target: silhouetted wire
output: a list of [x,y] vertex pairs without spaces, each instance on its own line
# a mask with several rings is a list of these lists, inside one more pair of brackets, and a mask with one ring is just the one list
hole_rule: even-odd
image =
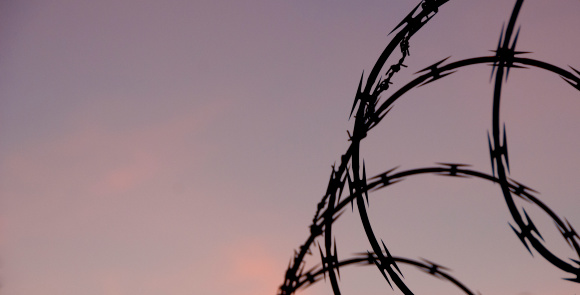
[[[279,290],[279,294],[291,294],[302,287],[314,284],[322,276],[328,276],[335,295],[341,294],[338,282],[341,266],[364,262],[375,264],[392,289],[393,284],[406,295],[413,294],[400,277],[401,273],[396,262],[414,265],[451,282],[468,294],[474,294],[457,280],[444,272],[440,272],[441,267],[426,260],[427,264],[405,258],[392,256],[383,241],[379,242],[373,231],[366,209],[368,205],[368,193],[394,184],[409,176],[428,173],[457,177],[476,177],[499,184],[516,226],[510,225],[527,249],[532,254],[527,242],[550,263],[564,271],[577,277],[566,279],[580,284],[580,238],[567,220],[563,221],[548,207],[532,194],[533,190],[507,177],[509,170],[506,129],[504,123],[502,132],[499,113],[503,80],[508,78],[510,68],[521,68],[525,65],[542,69],[555,73],[572,86],[580,90],[580,72],[571,67],[574,73],[544,62],[515,56],[529,52],[515,51],[519,30],[514,34],[515,25],[523,0],[517,0],[506,29],[501,31],[499,43],[494,56],[470,58],[442,65],[448,57],[416,73],[425,73],[400,88],[379,105],[379,95],[390,88],[392,76],[404,67],[404,61],[410,54],[410,38],[433,17],[447,0],[422,0],[389,34],[399,30],[379,57],[362,90],[364,72],[361,78],[350,115],[355,118],[352,134],[347,131],[351,144],[341,159],[338,168],[333,165],[327,191],[319,203],[310,228],[310,235],[291,260],[287,269],[284,282]],[[465,168],[466,164],[438,163],[442,166],[413,169],[392,174],[396,168],[373,177],[374,181],[367,183],[365,164],[360,157],[360,143],[375,126],[387,115],[395,101],[414,88],[423,86],[447,76],[464,67],[478,64],[492,65],[492,78],[495,73],[492,136],[488,138],[493,176]],[[332,226],[349,203],[354,211],[354,202],[372,250],[341,262],[338,258],[337,245],[332,233]],[[536,236],[543,240],[541,235],[524,209],[525,221],[515,203],[512,194],[536,205],[552,219],[563,237],[578,256],[578,260],[570,258],[577,266],[570,264],[554,255]],[[306,255],[312,254],[312,246],[318,236],[323,236],[324,247],[318,244],[322,265],[304,272]],[[397,46],[401,49],[402,56],[397,63],[389,66],[384,79],[378,75]],[[349,195],[340,200],[347,183]]]

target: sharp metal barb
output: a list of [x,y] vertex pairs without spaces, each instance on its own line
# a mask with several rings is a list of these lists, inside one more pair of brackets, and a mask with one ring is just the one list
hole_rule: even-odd
[[418,9],[421,4],[420,2],[401,22],[387,35],[389,35],[395,31],[399,28],[406,23],[411,26],[411,22],[413,21],[413,15],[417,9]]
[[[363,94],[361,90],[362,86],[362,83],[364,75],[364,70],[363,73],[361,75],[360,81],[358,87],[355,97],[354,102],[349,116],[349,120],[351,118],[357,104],[361,99],[361,97]],[[350,139],[350,134],[349,137]]]
[[533,254],[530,249],[525,239],[526,237],[524,232],[519,232],[509,223],[508,223],[509,225],[516,234],[521,241],[524,245],[530,254],[533,256]]
[[542,236],[535,225],[534,226],[533,222],[528,215],[525,209],[524,210],[524,214],[528,223],[526,227],[526,232],[529,232],[530,235],[533,231],[534,232],[543,240],[544,240]]
[[[548,262],[572,276],[564,280],[580,283],[580,261],[572,258],[561,259],[547,248],[547,244],[525,209],[518,206],[513,199],[515,195],[536,206],[552,219],[561,235],[580,257],[580,238],[567,219],[562,219],[537,197],[538,192],[511,178],[506,126],[500,119],[500,106],[503,84],[508,78],[512,68],[521,69],[536,68],[548,71],[559,76],[570,85],[580,90],[580,71],[572,67],[565,69],[537,60],[520,57],[530,51],[515,51],[521,30],[515,24],[524,0],[517,0],[508,22],[502,24],[498,43],[493,56],[477,57],[446,63],[450,56],[414,73],[419,75],[384,99],[380,95],[393,87],[393,76],[407,67],[406,58],[410,56],[410,38],[438,13],[439,7],[449,0],[421,0],[389,34],[396,32],[367,77],[363,86],[364,70],[361,76],[349,116],[355,118],[353,128],[347,131],[349,147],[346,153],[342,155],[340,166],[332,165],[332,171],[326,192],[317,206],[316,213],[310,226],[310,236],[295,252],[289,262],[279,294],[289,295],[328,276],[335,295],[341,295],[339,286],[340,268],[348,264],[375,264],[392,289],[396,286],[404,295],[414,295],[405,284],[398,263],[404,263],[416,266],[422,271],[439,278],[450,281],[469,295],[475,294],[445,272],[450,269],[425,259],[416,261],[391,255],[384,241],[375,235],[367,212],[370,206],[369,191],[383,189],[414,175],[429,174],[449,176],[459,178],[479,178],[499,185],[514,223],[508,223],[528,251],[533,256],[532,248]],[[367,179],[366,163],[360,155],[361,143],[371,129],[378,125],[392,109],[395,102],[410,90],[432,83],[456,72],[461,68],[477,64],[492,65],[490,83],[494,77],[492,129],[487,133],[491,165],[491,175],[470,169],[468,164],[438,162],[436,166],[394,172],[397,167]],[[374,252],[360,253],[355,257],[339,262],[336,237],[332,230],[333,225],[344,212],[344,208],[350,202],[353,213],[355,200],[367,238]],[[318,244],[321,263],[307,271],[305,257],[312,254],[311,246]],[[393,52],[400,48],[400,55],[395,63],[387,63]],[[341,198],[347,184],[349,196]],[[325,251],[323,250],[319,237],[323,238]]]
[[573,67],[572,66],[568,66],[575,72],[576,72],[576,74],[580,76],[580,71],[579,71]]
[[[404,277],[402,273],[396,263],[396,262],[393,257],[388,250],[384,242],[384,241],[381,240],[381,242],[383,246],[384,251],[386,254],[387,255],[386,260],[389,264],[393,265],[399,273],[400,274]],[[387,267],[386,265],[385,267]]]
[[[503,36],[505,24],[503,22],[498,43],[497,47],[498,48],[494,51],[491,52],[496,52],[496,56],[499,54],[503,40]],[[490,78],[490,82],[491,82],[497,66],[498,66],[498,62],[494,62]]]
[[388,283],[391,288],[391,289],[395,290],[394,289],[389,279],[385,269],[384,268],[379,262],[378,260],[373,260],[374,263],[380,271],[384,278]]
[[532,192],[537,193],[539,192],[526,186],[512,179],[509,180],[517,187],[513,189],[513,193],[521,196],[525,193]]
[[579,90],[580,90],[580,83],[578,82],[576,82],[567,78],[563,77],[561,77],[561,78],[573,87]]

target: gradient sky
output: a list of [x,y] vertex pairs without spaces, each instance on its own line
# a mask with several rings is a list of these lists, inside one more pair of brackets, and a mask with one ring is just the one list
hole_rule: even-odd
[[[308,237],[308,226],[327,185],[332,165],[347,148],[348,116],[362,70],[367,74],[390,38],[386,35],[419,1],[275,0],[165,0],[81,1],[59,0],[3,0],[0,9],[0,294],[13,295],[99,295],[208,294],[275,295],[293,251]],[[580,286],[560,279],[568,276],[538,257],[532,258],[507,224],[512,221],[498,186],[478,180],[420,176],[371,195],[371,221],[394,255],[416,258],[423,257],[454,269],[451,273],[471,288],[486,294],[580,294]],[[482,65],[464,69],[442,80],[408,93],[362,144],[362,153],[370,176],[401,165],[401,170],[429,166],[436,162],[472,163],[473,169],[490,173],[486,133],[491,127],[491,102],[490,67]],[[513,69],[505,89],[501,115],[507,125],[512,177],[542,193],[540,199],[580,230],[577,176],[580,172],[580,99],[578,92],[553,74],[537,69]],[[450,61],[490,54],[497,44],[502,23],[509,18],[514,1],[452,0],[441,8],[439,14],[411,40],[411,53],[405,71],[394,78],[394,87],[403,85],[417,71],[450,55]],[[519,50],[534,52],[528,56],[563,67],[580,67],[579,1],[526,0],[520,15]],[[341,271],[344,294],[394,294],[374,268],[353,267]],[[370,249],[357,215],[347,212],[335,226],[340,259]],[[402,271],[416,294],[461,294],[444,282],[430,278],[410,267]],[[550,247],[562,257],[574,257],[549,219],[539,210],[526,206]],[[322,282],[302,294],[332,294],[330,286]],[[307,265],[315,265],[320,258],[311,256]]]

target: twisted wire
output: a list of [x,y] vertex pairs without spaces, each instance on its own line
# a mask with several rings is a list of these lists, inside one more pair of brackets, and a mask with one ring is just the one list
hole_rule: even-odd
[[[447,268],[427,260],[420,261],[402,257],[393,257],[394,261],[403,264],[411,265],[428,274],[445,280],[451,283],[468,295],[474,295],[475,293],[455,278],[445,271]],[[304,289],[314,284],[324,277],[328,271],[328,269],[323,267],[315,267],[304,273],[299,275],[298,281],[296,285],[296,290]],[[334,267],[342,267],[352,265],[375,265],[377,258],[377,254],[370,252],[365,253],[357,253],[348,259],[342,260]]]
[[[515,25],[523,0],[517,0],[506,29],[502,30],[499,43],[494,56],[470,58],[442,65],[448,57],[418,72],[423,74],[400,88],[379,105],[379,95],[389,89],[392,77],[404,67],[404,61],[410,54],[410,38],[437,13],[438,9],[448,0],[422,0],[390,33],[400,30],[389,43],[376,62],[362,91],[363,75],[360,81],[351,112],[355,119],[352,134],[348,131],[350,147],[342,156],[338,168],[333,165],[327,191],[318,205],[310,227],[310,235],[295,253],[287,269],[284,282],[279,290],[279,294],[291,294],[303,286],[313,284],[319,275],[328,275],[334,294],[341,294],[338,282],[340,266],[360,262],[361,257],[340,261],[337,252],[337,246],[332,234],[333,223],[340,217],[345,206],[355,204],[372,251],[368,252],[367,261],[375,264],[392,289],[393,284],[406,295],[413,294],[403,281],[397,262],[418,265],[405,258],[392,256],[383,241],[379,242],[373,231],[366,208],[368,204],[368,192],[380,189],[401,181],[406,177],[419,174],[431,173],[456,177],[475,177],[488,180],[499,184],[516,227],[510,225],[528,250],[532,253],[526,241],[549,262],[564,271],[576,276],[567,280],[580,283],[580,242],[578,235],[566,219],[562,220],[547,206],[532,194],[533,190],[509,178],[509,166],[505,125],[501,133],[499,112],[503,79],[507,77],[511,68],[520,68],[524,65],[543,69],[556,74],[573,87],[580,90],[580,72],[573,68],[574,73],[545,62],[515,56],[526,52],[515,51],[519,28],[513,39]],[[451,74],[462,68],[478,64],[493,65],[492,78],[495,73],[492,124],[492,137],[488,136],[493,176],[462,168],[467,165],[442,163],[442,166],[409,170],[390,175],[396,168],[374,177],[374,181],[367,182],[365,165],[360,156],[360,143],[367,135],[391,110],[395,101],[414,88],[426,85]],[[578,260],[569,258],[579,266],[575,266],[554,255],[536,236],[544,240],[524,208],[525,221],[514,201],[512,194],[536,205],[552,219],[563,237],[578,256]],[[318,245],[322,267],[304,272],[304,257],[312,253],[311,249],[317,237],[324,236],[324,246]],[[378,77],[387,60],[398,45],[402,55],[397,63],[391,65],[385,74],[386,78]],[[458,280],[439,272],[433,272],[446,278],[458,286],[463,286]],[[340,200],[347,183],[349,195]],[[472,291],[461,288],[468,294]]]

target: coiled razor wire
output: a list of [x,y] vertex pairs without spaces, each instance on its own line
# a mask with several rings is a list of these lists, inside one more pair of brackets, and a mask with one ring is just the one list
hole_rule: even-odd
[[[572,276],[565,279],[580,284],[580,238],[569,222],[560,217],[534,195],[535,191],[508,177],[509,169],[506,128],[500,119],[501,88],[511,68],[534,67],[556,74],[573,87],[580,90],[580,71],[573,68],[569,71],[542,61],[520,57],[527,52],[515,50],[520,30],[515,31],[516,20],[524,0],[517,0],[507,26],[502,28],[495,55],[471,58],[444,64],[448,57],[416,73],[422,74],[393,93],[383,102],[379,102],[379,95],[389,89],[391,78],[405,66],[404,61],[410,55],[410,38],[436,15],[439,8],[449,0],[422,0],[391,32],[398,31],[379,57],[367,79],[363,90],[363,76],[360,81],[351,112],[355,119],[352,133],[348,133],[351,144],[341,158],[339,167],[333,166],[326,193],[319,203],[310,228],[310,236],[295,252],[286,272],[284,281],[279,290],[279,295],[288,295],[317,282],[322,277],[328,277],[335,295],[341,294],[337,278],[341,267],[354,264],[375,265],[392,288],[396,287],[406,295],[414,294],[402,280],[398,264],[410,264],[429,274],[447,280],[467,294],[476,294],[446,272],[446,268],[427,260],[419,261],[391,255],[384,242],[376,237],[368,217],[368,193],[390,186],[411,176],[423,174],[435,174],[453,177],[479,178],[499,184],[514,223],[509,225],[531,254],[530,246],[551,264]],[[479,64],[492,65],[492,76],[494,82],[492,129],[488,136],[492,175],[466,169],[470,165],[439,162],[439,166],[414,169],[395,173],[396,168],[367,179],[365,165],[360,156],[360,144],[370,130],[377,126],[390,110],[394,102],[411,89],[431,83],[455,72],[461,68]],[[349,203],[354,207],[355,203],[372,251],[356,254],[347,260],[339,260],[331,227]],[[514,195],[537,206],[553,220],[562,237],[575,252],[576,258],[563,259],[558,257],[544,245],[542,236],[525,210],[517,207],[514,201]],[[314,240],[320,236],[323,240],[324,246],[318,243],[321,260],[321,267],[305,270],[304,258],[315,245]],[[402,54],[398,62],[389,67],[383,80],[379,75],[389,57],[398,46]],[[348,183],[348,196],[340,199]]]

